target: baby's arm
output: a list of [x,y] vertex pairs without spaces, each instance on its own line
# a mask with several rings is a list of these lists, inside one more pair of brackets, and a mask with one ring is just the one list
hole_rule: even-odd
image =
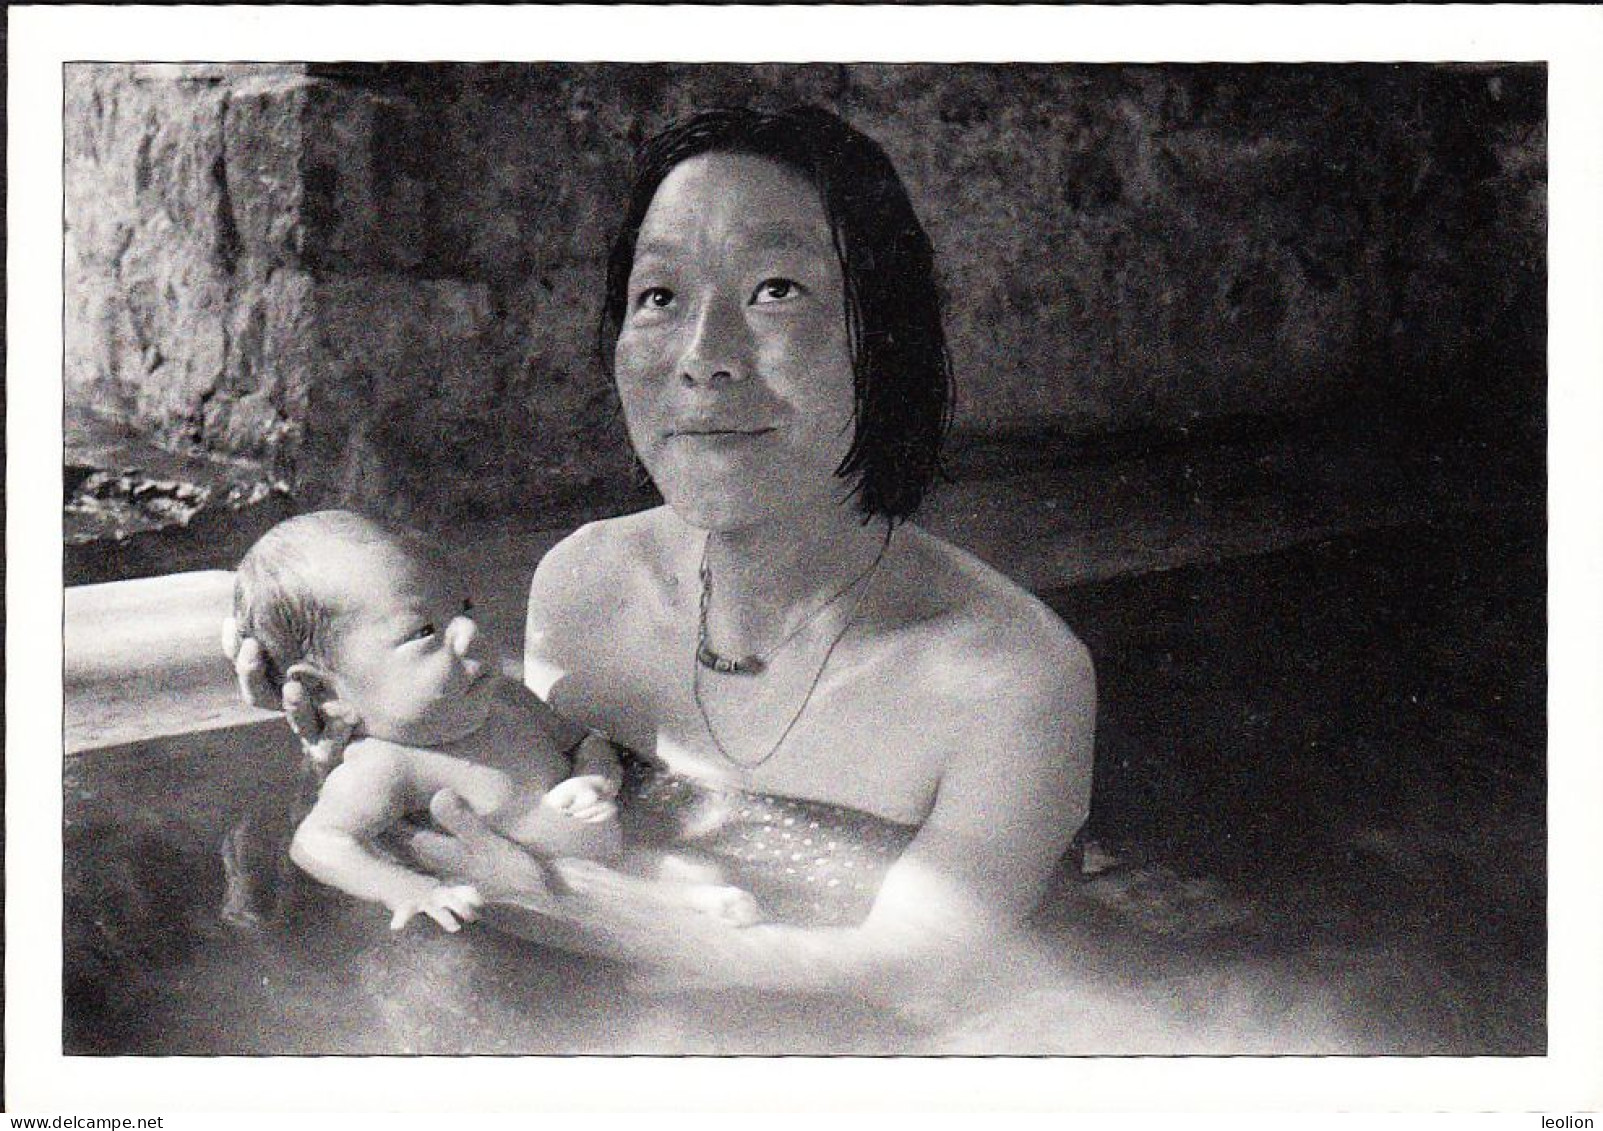
[[616,814],[615,799],[621,786],[622,770],[614,748],[605,738],[593,732],[586,732],[571,753],[573,775],[552,788],[546,795],[544,803],[577,820],[588,822],[601,822]]
[[291,859],[314,878],[360,898],[384,903],[393,912],[391,927],[398,930],[419,912],[427,915],[448,931],[458,931],[460,923],[476,920],[482,900],[473,886],[447,884],[389,861],[369,847],[367,840],[391,827],[420,801],[426,805],[429,794],[422,792],[406,750],[370,741],[351,747],[343,763],[329,775],[312,810],[296,830],[290,848]]

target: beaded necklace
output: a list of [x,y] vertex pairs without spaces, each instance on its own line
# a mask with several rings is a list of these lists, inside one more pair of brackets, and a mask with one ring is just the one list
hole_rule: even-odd
[[708,613],[712,584],[708,555],[709,534],[704,543],[698,570],[700,586],[696,659],[701,666],[723,674],[759,675],[766,669],[768,662],[823,613],[876,570],[888,549],[892,531],[888,527],[884,542],[875,558],[866,569],[854,577],[804,618],[791,632],[764,652],[740,657],[725,657],[713,649],[708,640]]
[[[874,574],[888,550],[892,531],[888,528],[885,540],[873,562],[860,574],[811,614],[783,640],[760,657],[749,657],[733,661],[724,659],[711,650],[706,641],[707,609],[710,593],[710,572],[707,567],[705,543],[700,569],[701,589],[697,648],[692,668],[692,686],[693,698],[708,735],[718,753],[727,761],[744,770],[753,770],[770,760],[780,749],[805,712],[836,648],[852,626],[870,586],[864,585],[857,595],[841,627],[830,641],[800,703],[771,747],[754,761],[744,761],[732,755],[717,734],[702,696],[700,677],[702,667],[728,674],[760,674],[766,665],[764,661],[770,658],[793,639],[825,609]],[[756,661],[756,667],[738,667],[750,661]]]

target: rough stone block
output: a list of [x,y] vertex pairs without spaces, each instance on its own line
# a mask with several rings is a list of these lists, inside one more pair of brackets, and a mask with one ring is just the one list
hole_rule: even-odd
[[304,104],[313,80],[297,78],[260,82],[230,92],[224,127],[226,180],[235,226],[244,254],[274,262],[296,263],[305,248],[303,201],[305,190],[300,167],[304,134]]
[[265,458],[269,460],[285,447],[285,442],[300,434],[299,424],[286,420],[278,404],[264,390],[239,396],[217,399],[207,402],[204,409],[203,428],[206,439],[219,450],[232,454]]
[[304,200],[312,242],[304,249],[309,264],[315,269],[349,272],[411,270],[424,260],[426,240],[427,164],[419,165],[425,154],[418,111],[402,98],[323,83],[308,91],[302,171],[307,191]]
[[602,255],[626,180],[632,139],[622,101],[615,68],[602,68],[600,74],[534,68],[470,75],[445,98],[441,87],[434,88],[437,110],[430,136],[437,158],[427,172],[435,196],[428,266],[429,271],[514,285],[530,272],[549,264],[593,261]]
[[235,276],[233,298],[228,318],[229,346],[227,386],[243,395],[261,392],[280,405],[287,414],[298,417],[305,404],[306,392],[315,379],[318,363],[313,280],[308,273],[248,260]]
[[224,374],[227,342],[224,324],[230,299],[230,277],[206,244],[181,232],[162,211],[152,212],[136,230],[117,270],[124,293],[132,340],[126,343],[119,378],[139,388],[139,415],[169,439],[201,440],[200,418],[203,402],[215,392]]
[[109,268],[75,260],[69,256],[65,289],[70,297],[68,315],[64,320],[64,386],[68,402],[117,417],[126,411],[125,399],[118,385],[115,345],[122,302],[122,290],[115,272]]
[[158,110],[159,122],[136,154],[135,188],[149,203],[145,209],[164,212],[177,228],[209,247],[218,258],[227,261],[235,254],[232,220],[224,185],[222,130],[225,94],[210,87],[182,87],[168,95],[167,103]]
[[447,481],[485,445],[484,431],[494,437],[495,375],[485,339],[491,308],[483,286],[391,276],[370,277],[331,276],[316,282],[314,296],[319,379],[310,391],[301,473],[309,482],[331,485],[338,500],[379,505],[402,518],[428,503],[429,480]]
[[396,171],[391,154],[416,154],[416,112],[405,100],[349,88],[332,81],[292,76],[248,83],[230,92],[226,120],[227,182],[240,241],[248,254],[271,261],[325,271],[409,269],[422,261],[427,193],[421,179]]
[[306,73],[307,65],[303,63],[241,63],[219,62],[188,62],[184,63],[142,63],[128,67],[129,78],[136,83],[163,86],[175,83],[203,85],[218,85],[277,78],[291,79]]
[[137,219],[138,207],[135,179],[136,153],[147,142],[152,129],[148,93],[134,88],[124,73],[125,68],[76,64],[64,66],[64,220],[72,242],[71,253],[78,262],[113,263],[120,254]]
[[114,265],[130,240],[139,215],[132,183],[131,166],[124,179],[116,168],[101,164],[96,157],[68,155],[64,172],[64,207],[66,255],[70,263]]
[[536,453],[548,474],[563,482],[580,484],[595,480],[627,482],[631,467],[618,404],[609,377],[603,373],[595,348],[595,296],[601,287],[600,271],[571,270],[539,274],[508,295],[502,337],[508,348],[498,358],[505,371],[503,423],[509,450]]

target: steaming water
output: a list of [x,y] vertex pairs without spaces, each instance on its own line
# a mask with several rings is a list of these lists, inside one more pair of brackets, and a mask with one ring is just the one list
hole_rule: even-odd
[[[635,990],[627,970],[477,928],[451,937],[420,920],[400,935],[388,931],[385,911],[306,885],[281,919],[252,931],[222,921],[223,869],[216,849],[245,798],[283,794],[293,761],[276,724],[227,730],[77,756],[68,769],[66,1051],[77,1053],[220,1054],[413,1053],[1096,1053],[1450,1051],[1465,1040],[1441,1007],[1450,988],[1432,982],[1421,965],[1361,947],[1285,956],[1253,954],[1257,912],[1222,893],[1147,869],[1139,884],[1118,875],[1089,884],[1066,876],[1050,899],[1032,942],[999,943],[977,970],[880,1008],[836,999]],[[1391,986],[1403,1016],[1382,1017],[1376,988]]]

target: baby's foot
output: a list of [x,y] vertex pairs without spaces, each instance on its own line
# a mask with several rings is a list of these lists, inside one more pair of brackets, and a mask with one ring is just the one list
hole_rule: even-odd
[[689,907],[734,926],[748,926],[761,922],[762,916],[760,908],[754,897],[743,889],[725,885],[697,885],[688,885],[683,890],[684,903]]

